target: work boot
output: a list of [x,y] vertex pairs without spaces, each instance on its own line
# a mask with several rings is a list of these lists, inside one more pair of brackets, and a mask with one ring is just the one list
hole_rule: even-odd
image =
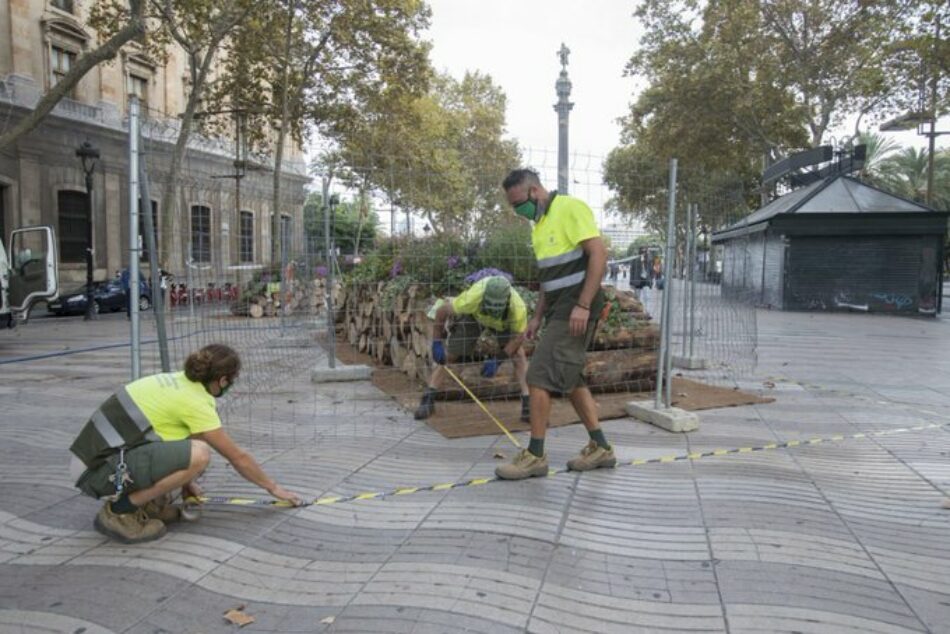
[[612,447],[608,448],[603,448],[594,441],[592,439],[581,451],[578,456],[568,461],[567,465],[569,470],[576,471],[586,471],[601,468],[611,468],[616,466],[616,459]]
[[530,395],[521,395],[521,414],[520,418],[521,422],[530,422]]
[[547,456],[537,457],[526,449],[522,449],[517,455],[511,463],[498,466],[495,471],[497,477],[506,480],[516,480],[525,479],[531,477],[540,477],[547,476],[549,471]]
[[434,401],[436,392],[434,389],[427,387],[424,392],[420,404],[416,410],[414,416],[416,420],[423,420],[429,418],[434,411]]
[[95,518],[94,525],[99,532],[109,537],[128,544],[152,541],[162,537],[166,532],[166,526],[159,520],[149,518],[143,509],[138,509],[130,513],[116,514],[111,510],[110,502],[106,502]]
[[172,504],[170,494],[164,494],[146,503],[142,508],[150,519],[155,519],[159,520],[165,524],[177,522],[181,519],[181,508]]

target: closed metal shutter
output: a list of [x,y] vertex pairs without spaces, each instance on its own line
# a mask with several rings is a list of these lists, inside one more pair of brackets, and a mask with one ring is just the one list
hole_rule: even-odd
[[932,307],[929,288],[935,286],[937,267],[926,261],[925,253],[932,253],[937,246],[935,236],[829,236],[825,237],[792,237],[787,252],[784,301],[786,308],[796,310],[865,310],[871,312],[917,313],[922,307],[925,312]]

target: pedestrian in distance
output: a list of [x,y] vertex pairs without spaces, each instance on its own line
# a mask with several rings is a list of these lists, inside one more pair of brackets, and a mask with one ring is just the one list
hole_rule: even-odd
[[238,473],[276,498],[297,506],[302,503],[300,496],[283,488],[266,473],[252,455],[237,445],[222,427],[215,402],[229,391],[240,375],[241,361],[235,350],[221,344],[210,344],[186,358],[183,371],[157,374],[142,378],[123,386],[97,409],[83,427],[71,447],[72,454],[71,475],[77,488],[89,496],[106,501],[96,516],[94,526],[100,533],[125,543],[146,542],[160,538],[166,531],[166,524],[181,519],[181,508],[171,504],[171,493],[180,487],[182,500],[202,495],[195,481],[209,464],[212,448],[228,460]]
[[[433,372],[415,414],[417,420],[428,419],[435,410],[434,399],[444,377],[444,364],[473,359],[477,353],[477,342],[485,332],[494,336],[500,349],[497,354],[483,362],[481,374],[488,378],[494,377],[505,358],[511,358],[521,390],[521,420],[527,422],[529,418],[528,387],[526,381],[527,359],[522,346],[527,325],[527,308],[524,301],[506,277],[496,275],[481,279],[457,297],[449,300],[439,300],[433,308],[432,356],[437,366]],[[453,321],[445,342],[446,324],[451,317]]]
[[616,458],[600,427],[596,403],[585,383],[583,375],[586,353],[596,331],[596,320],[604,307],[605,299],[601,287],[607,261],[607,251],[591,210],[582,200],[542,188],[537,172],[527,169],[517,169],[508,174],[502,185],[508,201],[517,215],[533,223],[532,243],[539,270],[540,288],[536,310],[529,323],[525,335],[532,340],[545,322],[544,333],[534,351],[527,378],[530,395],[531,436],[528,448],[520,452],[511,463],[499,466],[495,475],[505,480],[548,475],[549,469],[544,444],[553,393],[566,394],[589,434],[590,440],[577,457],[568,462],[568,469],[582,471],[616,465]]

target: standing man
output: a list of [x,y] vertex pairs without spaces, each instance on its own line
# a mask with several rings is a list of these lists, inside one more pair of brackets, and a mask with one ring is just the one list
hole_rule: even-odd
[[541,286],[535,313],[527,326],[526,337],[533,338],[545,320],[544,334],[534,351],[527,379],[530,395],[531,438],[528,448],[520,452],[511,463],[496,468],[498,478],[514,480],[547,475],[549,470],[544,444],[553,393],[567,394],[591,438],[577,457],[568,461],[568,469],[581,471],[615,466],[616,458],[599,425],[596,404],[583,378],[587,349],[594,335],[596,319],[606,303],[600,286],[606,269],[607,251],[590,209],[582,200],[542,188],[537,172],[527,169],[518,169],[511,172],[503,182],[506,197],[517,215],[533,222],[532,242],[538,266]]
[[[500,354],[485,361],[481,374],[489,378],[494,377],[504,357],[512,357],[516,376],[521,389],[521,421],[529,421],[528,387],[526,382],[527,360],[522,345],[527,324],[527,308],[524,301],[504,276],[490,276],[478,281],[460,295],[449,301],[440,300],[433,308],[432,357],[437,364],[415,414],[417,420],[427,419],[434,411],[434,399],[444,373],[442,366],[446,363],[474,358],[476,351],[476,345],[484,329],[494,335],[501,350]],[[447,343],[443,343],[446,321],[454,316],[454,322],[450,330]]]

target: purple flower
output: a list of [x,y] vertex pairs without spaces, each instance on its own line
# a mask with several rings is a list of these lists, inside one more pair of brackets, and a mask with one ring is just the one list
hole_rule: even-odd
[[448,257],[446,262],[449,269],[454,269],[461,265],[462,261],[459,256],[452,255]]
[[402,264],[400,260],[396,260],[393,265],[390,272],[390,278],[394,278],[398,276],[402,273],[403,269]]
[[467,276],[464,281],[468,284],[472,284],[486,277],[495,276],[501,276],[506,278],[509,282],[513,282],[513,277],[510,273],[494,268],[484,268]]
[[317,277],[322,278],[326,277],[328,273],[328,267],[320,265],[314,268],[314,273]]

